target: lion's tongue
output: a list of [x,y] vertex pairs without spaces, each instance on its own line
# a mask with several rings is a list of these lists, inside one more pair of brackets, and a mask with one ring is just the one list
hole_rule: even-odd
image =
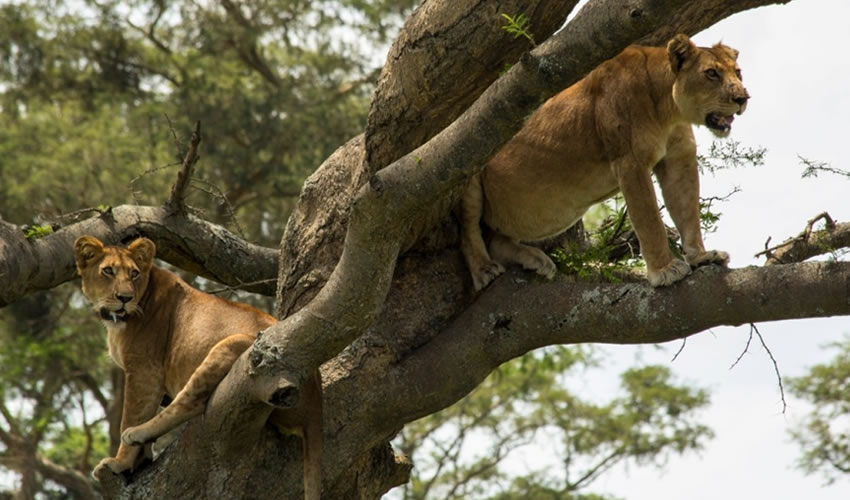
[[731,125],[735,118],[735,116],[734,115],[724,116],[723,118],[726,122],[727,125]]

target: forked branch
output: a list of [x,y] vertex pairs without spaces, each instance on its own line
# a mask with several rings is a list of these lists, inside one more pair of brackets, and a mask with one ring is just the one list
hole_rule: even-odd
[[[784,264],[801,262],[813,257],[833,252],[837,250],[850,247],[850,223],[836,223],[828,213],[824,212],[809,220],[802,232],[796,236],[774,246],[769,246],[770,238],[765,242],[765,250],[755,254],[755,257],[766,256],[766,265]],[[814,224],[821,220],[825,221],[824,229],[814,231]]]

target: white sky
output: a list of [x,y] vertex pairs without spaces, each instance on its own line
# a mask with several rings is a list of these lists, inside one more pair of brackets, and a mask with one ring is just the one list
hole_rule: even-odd
[[[752,98],[746,113],[735,121],[731,137],[746,145],[767,147],[768,156],[764,167],[728,171],[703,177],[703,195],[723,195],[736,185],[744,190],[719,208],[724,213],[717,232],[708,237],[707,246],[731,252],[733,268],[763,263],[753,258],[770,235],[774,244],[799,233],[809,219],[826,209],[836,220],[850,221],[850,181],[831,176],[803,180],[797,155],[831,163],[835,168],[850,169],[847,152],[850,135],[850,59],[846,52],[850,47],[850,2],[837,0],[795,0],[788,5],[762,8],[735,15],[693,38],[701,46],[721,41],[740,50],[739,62]],[[788,431],[806,412],[805,403],[786,394],[789,407],[783,416],[773,365],[756,340],[737,367],[728,370],[746,343],[749,327],[719,328],[691,337],[677,361],[669,362],[682,342],[669,343],[663,351],[650,347],[604,347],[610,355],[609,373],[613,375],[638,362],[668,364],[680,379],[711,389],[712,403],[703,420],[717,434],[702,453],[672,459],[663,471],[653,468],[618,468],[601,477],[589,490],[612,494],[629,500],[790,499],[813,500],[850,500],[850,477],[826,487],[821,476],[806,476],[793,465],[800,452],[796,444],[789,442]],[[821,347],[850,333],[850,317],[759,324],[759,328],[777,360],[783,376],[800,376],[808,366],[829,360],[833,353]],[[579,381],[590,395],[605,387],[613,389],[617,381],[603,376],[600,380]],[[696,138],[701,145],[710,145],[711,137],[703,128]]]

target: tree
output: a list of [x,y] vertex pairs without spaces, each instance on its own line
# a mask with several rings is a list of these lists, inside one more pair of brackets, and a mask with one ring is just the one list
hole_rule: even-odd
[[812,404],[813,408],[798,428],[791,431],[791,437],[800,446],[802,453],[797,466],[808,474],[820,472],[829,483],[847,478],[850,473],[850,436],[848,432],[847,418],[850,413],[850,396],[847,392],[847,388],[850,384],[850,341],[831,346],[838,351],[832,362],[813,366],[805,375],[791,379],[789,385],[791,392]]
[[[214,394],[204,417],[188,424],[179,442],[129,484],[110,477],[103,486],[110,496],[255,498],[296,496],[301,489],[298,439],[275,438],[262,427],[276,391],[296,392],[307,375],[324,362],[326,419],[323,493],[329,498],[374,498],[409,478],[410,462],[392,451],[388,441],[406,423],[439,410],[460,399],[503,362],[545,345],[587,342],[646,343],[682,338],[716,325],[847,314],[850,265],[842,262],[796,263],[825,250],[799,238],[771,251],[771,266],[733,270],[701,269],[683,286],[653,291],[641,282],[575,281],[562,277],[550,283],[535,282],[514,271],[477,297],[470,296],[461,257],[450,243],[453,225],[448,213],[460,185],[518,130],[524,117],[546,99],[631,43],[661,44],[677,31],[692,34],[740,10],[779,2],[764,0],[729,1],[643,0],[627,3],[603,0],[591,1],[570,23],[570,28],[555,33],[577,2],[450,2],[428,0],[411,15],[390,51],[373,97],[364,133],[337,149],[304,184],[297,206],[288,221],[278,251],[253,244],[185,211],[156,206],[122,205],[31,242],[13,224],[0,223],[0,306],[74,278],[70,246],[75,237],[87,233],[114,244],[139,233],[156,240],[166,261],[226,284],[276,295],[276,313],[283,320],[268,332],[239,360]],[[508,12],[525,12],[537,46],[528,53],[528,41],[515,39],[491,21]],[[830,248],[846,247],[850,226],[836,223],[815,235]],[[185,195],[180,189],[173,191],[170,206]],[[506,62],[514,66],[500,76]]]
[[[416,465],[412,479],[398,498],[406,500],[482,498],[505,500],[527,498],[607,498],[585,493],[595,479],[621,462],[663,464],[670,454],[698,450],[713,432],[695,421],[696,412],[708,404],[707,391],[675,385],[668,367],[650,366],[630,369],[621,374],[622,395],[600,403],[580,399],[575,393],[564,388],[564,379],[582,376],[586,370],[599,367],[601,362],[590,348],[573,348],[558,346],[530,353],[502,365],[491,373],[474,391],[449,408],[406,425],[400,434],[398,449],[412,458]],[[541,437],[554,449],[554,467],[539,467],[522,475],[503,465],[525,447]],[[475,451],[476,443],[486,443],[486,447]]]

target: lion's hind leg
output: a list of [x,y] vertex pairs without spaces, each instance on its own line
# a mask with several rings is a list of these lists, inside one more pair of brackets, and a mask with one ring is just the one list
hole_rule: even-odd
[[507,264],[513,263],[521,265],[525,270],[532,270],[548,279],[553,278],[557,269],[551,258],[544,252],[541,249],[520,243],[498,233],[494,235],[490,245],[490,254],[498,261]]
[[122,441],[130,445],[147,443],[156,439],[188,420],[202,413],[210,396],[219,383],[229,371],[235,361],[254,341],[254,337],[247,335],[233,335],[222,340],[213,347],[185,385],[170,404],[160,413],[148,421],[140,425],[126,429],[122,434]]
[[463,195],[461,210],[462,233],[461,238],[461,249],[472,277],[474,289],[478,291],[482,289],[504,272],[504,267],[490,258],[481,231],[480,222],[483,211],[483,190],[481,184],[480,176],[476,175],[469,180]]

